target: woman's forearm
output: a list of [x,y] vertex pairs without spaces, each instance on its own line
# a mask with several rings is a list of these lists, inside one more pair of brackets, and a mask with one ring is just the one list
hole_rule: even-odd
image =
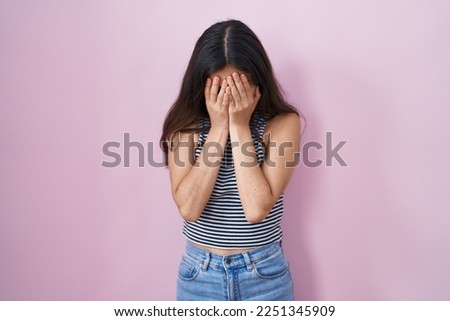
[[[183,218],[188,221],[196,221],[200,216],[209,199],[215,184],[225,148],[228,135],[228,128],[223,128],[211,127],[210,131],[199,156],[189,171],[184,177],[173,192],[174,198],[180,213]],[[192,166],[188,164],[183,164],[183,166]]]
[[276,201],[272,192],[271,188],[258,163],[250,129],[249,126],[231,126],[230,131],[230,136],[233,148],[233,157],[235,169],[238,191],[247,221],[254,223],[262,221],[268,214]]

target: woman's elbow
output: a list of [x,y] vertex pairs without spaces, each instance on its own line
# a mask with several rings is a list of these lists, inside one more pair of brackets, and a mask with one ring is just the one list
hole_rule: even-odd
[[252,209],[244,210],[245,215],[246,219],[250,224],[254,224],[262,222],[268,215],[271,209],[271,206],[270,208],[266,206],[266,207],[259,206],[257,207]]
[[185,206],[178,206],[178,209],[181,216],[184,220],[188,222],[195,223],[199,218],[201,214],[201,211],[195,210],[189,207]]

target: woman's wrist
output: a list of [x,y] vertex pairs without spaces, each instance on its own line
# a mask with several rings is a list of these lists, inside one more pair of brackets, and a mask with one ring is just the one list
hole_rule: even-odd
[[244,133],[250,132],[250,125],[247,123],[230,123],[230,125],[229,132],[230,130],[230,135],[239,137]]
[[229,133],[229,128],[228,124],[211,124],[211,127],[208,136],[213,135],[213,136],[217,135],[217,137],[221,137],[223,136],[227,137]]

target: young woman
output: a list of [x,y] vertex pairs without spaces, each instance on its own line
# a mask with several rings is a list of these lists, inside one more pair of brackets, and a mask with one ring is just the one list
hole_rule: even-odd
[[177,284],[177,300],[294,300],[293,285],[289,267],[281,248],[282,233],[280,224],[283,213],[283,193],[293,173],[300,137],[300,120],[297,110],[283,99],[267,55],[259,39],[243,22],[230,20],[217,23],[208,28],[197,41],[181,85],[179,96],[171,108],[164,123],[161,144],[167,157],[173,197],[184,221],[183,233],[187,239],[186,251],[180,263]]

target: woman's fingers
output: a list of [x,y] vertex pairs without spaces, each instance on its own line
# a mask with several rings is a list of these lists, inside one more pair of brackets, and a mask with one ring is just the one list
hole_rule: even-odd
[[222,85],[219,91],[217,98],[217,103],[222,104],[223,98],[225,93],[226,87],[226,80],[223,80],[222,83]]
[[252,89],[248,80],[245,74],[241,74],[240,78],[242,82],[246,92],[248,93],[247,96],[247,97],[251,97],[252,93]]
[[229,107],[232,108],[230,109],[235,108],[235,103],[234,99],[232,95],[232,91],[231,87],[227,87],[226,92],[226,93],[228,97],[229,103]]
[[233,103],[239,103],[241,99],[238,89],[237,89],[234,81],[232,76],[228,76],[227,79],[228,86],[230,87],[231,92],[231,96],[233,100]]
[[[244,86],[243,82],[242,82],[240,77],[237,73],[233,73],[232,76],[236,87],[238,91],[241,98],[242,99],[247,99],[249,96],[246,91],[246,89]],[[250,91],[247,92],[250,93]]]
[[229,107],[230,101],[230,95],[226,92],[225,92],[223,97],[222,106],[221,104],[222,108],[223,108],[227,109]]
[[211,79],[209,78],[207,78],[205,86],[204,95],[205,93],[205,98],[208,102],[210,98],[211,81]]
[[243,74],[234,73],[223,80],[220,84],[220,77],[215,76],[213,79],[207,77],[205,88],[205,97],[211,106],[215,105],[220,108],[229,108],[234,110],[237,108],[243,108],[252,107],[255,102],[256,104],[261,96],[258,86],[252,87],[246,76]]
[[219,87],[220,78],[216,76],[213,79],[211,88],[210,93],[210,100],[213,100],[211,101],[216,102],[218,93]]

